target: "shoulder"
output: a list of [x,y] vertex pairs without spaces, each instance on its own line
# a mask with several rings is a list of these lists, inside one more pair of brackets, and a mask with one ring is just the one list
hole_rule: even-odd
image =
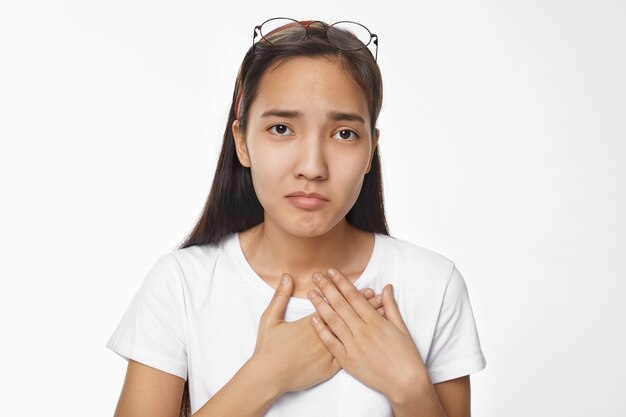
[[219,243],[195,245],[174,250],[159,257],[157,263],[175,272],[179,277],[185,281],[192,281],[198,277],[206,277],[208,272],[214,269],[216,264],[227,254],[229,245],[232,245],[232,239],[236,235],[232,233],[223,237]]
[[455,263],[447,257],[435,251],[403,239],[385,235],[378,235],[381,246],[381,256],[384,263],[394,263],[399,264],[407,268],[411,268],[420,271],[433,273],[450,277],[455,267]]

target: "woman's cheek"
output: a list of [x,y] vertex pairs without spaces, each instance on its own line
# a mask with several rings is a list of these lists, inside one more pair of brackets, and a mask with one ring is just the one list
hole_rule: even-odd
[[346,173],[344,180],[344,190],[346,198],[352,201],[352,206],[356,200],[361,190],[363,184],[364,176],[363,172],[357,170]]
[[264,209],[270,210],[279,203],[279,200],[283,198],[285,194],[289,192],[282,189],[280,184],[285,183],[277,177],[277,173],[269,167],[262,166],[258,166],[251,172],[253,185],[256,195]]

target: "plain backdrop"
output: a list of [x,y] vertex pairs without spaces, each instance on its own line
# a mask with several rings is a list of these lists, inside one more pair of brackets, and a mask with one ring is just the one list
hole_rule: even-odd
[[3,0],[0,4],[0,245],[0,393],[1,415],[112,416],[124,378],[126,362],[104,346],[152,264],[161,255],[176,248],[197,221],[211,184],[238,67],[252,40],[253,27],[271,17],[359,21],[380,37],[378,58],[384,81],[384,102],[379,124],[387,213],[391,234],[452,258],[466,280],[488,368],[471,376],[473,415],[490,417],[591,416],[618,417],[624,413],[626,254],[626,4],[622,1],[334,1],[294,2],[124,1],[55,1]]

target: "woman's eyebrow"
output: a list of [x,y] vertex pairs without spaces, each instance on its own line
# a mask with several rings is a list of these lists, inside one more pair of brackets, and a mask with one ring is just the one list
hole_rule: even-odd
[[364,124],[365,124],[365,121],[363,117],[358,114],[354,113],[349,113],[332,111],[327,113],[327,117],[333,120],[338,121],[358,121]]
[[273,116],[288,118],[302,118],[303,116],[302,112],[293,110],[287,110],[271,109],[261,114],[261,118]]
[[[304,116],[302,112],[295,110],[289,110],[271,109],[261,114],[260,118],[270,117],[272,116],[288,118],[303,118]],[[357,121],[365,124],[365,119],[360,115],[355,113],[351,113],[332,111],[327,113],[327,118],[337,121]]]

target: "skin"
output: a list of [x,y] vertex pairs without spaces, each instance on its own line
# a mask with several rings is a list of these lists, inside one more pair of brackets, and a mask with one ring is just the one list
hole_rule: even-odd
[[[263,223],[239,234],[241,245],[247,260],[260,277],[276,290],[260,321],[255,353],[239,372],[198,411],[195,416],[223,415],[234,412],[243,416],[262,416],[269,405],[285,392],[303,389],[329,378],[342,367],[367,385],[381,389],[392,402],[395,417],[414,416],[470,417],[470,382],[468,376],[432,385],[391,294],[384,292],[376,298],[371,288],[358,292],[353,284],[367,265],[373,248],[374,235],[354,229],[344,218],[356,200],[379,138],[379,130],[372,138],[365,97],[359,86],[333,61],[322,58],[292,58],[266,71],[250,109],[246,132],[241,131],[238,120],[232,125],[239,162],[251,169],[254,188],[265,211]],[[177,417],[185,380],[129,359],[126,377],[115,413],[115,417]],[[283,314],[290,297],[306,298],[312,288],[319,294],[311,300],[317,312],[292,322],[284,322]],[[284,196],[295,191],[319,192],[330,200],[323,209],[307,210],[294,207]],[[338,120],[327,115],[328,111],[360,115],[364,121]],[[261,116],[271,109],[298,111],[299,117]],[[319,283],[312,280],[313,273],[325,271],[332,266],[339,272],[337,280],[324,273]],[[278,285],[283,271],[288,271],[288,284]],[[312,316],[320,317],[320,325],[311,323]],[[352,130],[359,137],[351,142],[354,136],[346,131]],[[243,394],[249,401],[241,402]]]
[[[128,363],[126,375],[114,415],[116,417],[178,417],[185,380],[179,377],[130,359]],[[258,372],[258,368],[251,368],[254,375],[245,382],[236,387],[233,383],[237,376],[207,402],[194,416],[222,415],[234,412],[238,415],[245,416],[263,415],[265,409],[245,410],[238,408],[245,404],[252,406],[261,402],[254,402],[253,394],[263,395],[258,387],[263,386],[263,381],[258,381],[254,378],[259,375],[273,375],[275,370]],[[260,335],[270,334],[276,330],[282,332],[297,331],[296,337],[288,336],[295,340],[306,340],[308,351],[318,352],[323,361],[332,364],[333,358],[320,342],[318,338],[308,323],[309,316],[298,322],[281,324],[279,319],[290,295],[290,285],[278,288],[260,324]],[[374,291],[369,287],[361,291],[372,307],[382,315],[381,300],[376,300]],[[278,338],[262,336],[256,344],[263,344],[267,340],[274,341]],[[251,401],[242,403],[240,399],[244,395]],[[275,348],[269,347],[268,352],[277,352]],[[256,387],[252,392],[247,384]],[[246,368],[246,363],[240,372]],[[337,370],[339,365],[334,364]],[[226,410],[220,413],[219,409]]]
[[[470,386],[469,375],[433,386],[426,367],[402,318],[394,298],[391,284],[383,287],[382,298],[385,317],[373,313],[373,309],[346,277],[334,268],[329,268],[326,274],[317,273],[312,277],[318,288],[309,292],[309,297],[319,314],[312,317],[312,323],[326,346],[342,368],[364,384],[384,394],[391,403],[395,417],[424,416],[457,417],[470,415]],[[322,294],[329,302],[322,301]]]
[[[374,244],[374,234],[363,232],[349,225],[344,217],[355,202],[361,189],[364,175],[369,171],[379,132],[372,138],[365,96],[360,87],[333,62],[323,58],[294,58],[269,68],[261,79],[257,95],[250,106],[246,131],[242,132],[237,119],[232,125],[238,157],[241,164],[250,168],[255,192],[264,209],[264,221],[259,225],[240,234],[244,254],[254,270],[275,289],[282,272],[287,272],[294,278],[294,297],[304,298],[311,287],[310,277],[314,272],[333,264],[340,269],[354,282],[359,277],[369,260]],[[329,201],[321,210],[306,210],[294,207],[285,196],[294,191],[317,192],[327,197]],[[326,114],[331,111],[356,114],[365,121],[334,120]],[[267,116],[262,115],[273,110],[298,111],[302,116],[295,117]]]
[[[238,158],[242,165],[250,168],[255,191],[264,209],[264,222],[240,235],[243,250],[250,264],[268,284],[275,288],[281,271],[288,271],[293,280],[293,295],[301,297],[314,287],[318,296],[311,299],[318,312],[319,324],[314,325],[321,339],[339,364],[363,383],[384,393],[398,406],[397,416],[418,410],[417,400],[428,398],[430,408],[421,410],[438,416],[470,416],[470,386],[469,375],[432,386],[425,366],[406,328],[391,294],[382,297],[387,320],[374,313],[353,285],[369,260],[358,253],[371,254],[374,235],[358,231],[346,222],[345,216],[358,197],[364,176],[369,170],[380,132],[377,128],[372,138],[365,96],[359,85],[345,73],[335,60],[324,58],[296,57],[269,68],[263,76],[255,99],[250,108],[245,133],[237,120],[232,125]],[[322,193],[330,202],[320,209],[310,210],[293,207],[284,196],[296,190]],[[317,272],[325,271],[332,265],[341,279],[343,290],[332,284],[327,275],[322,275],[323,287],[310,279]],[[329,116],[329,112],[359,115],[363,120],[337,120]],[[413,383],[419,390],[406,392],[407,383]],[[398,363],[412,364],[398,368]],[[319,294],[330,301],[324,303]]]

